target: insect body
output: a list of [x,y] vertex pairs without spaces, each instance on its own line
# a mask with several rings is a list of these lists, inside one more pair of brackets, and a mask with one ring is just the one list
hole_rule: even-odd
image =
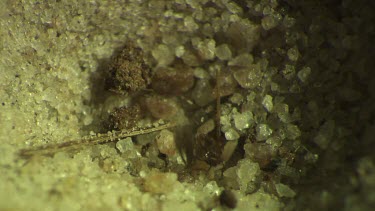
[[[124,96],[131,97],[131,106],[116,108],[111,114],[106,123],[106,128],[111,132],[84,137],[78,140],[74,140],[58,144],[44,146],[21,150],[19,154],[25,157],[37,154],[52,154],[64,149],[76,149],[85,146],[105,143],[128,137],[140,135],[154,132],[169,129],[175,133],[175,141],[177,149],[186,164],[190,165],[196,161],[202,161],[211,166],[215,166],[223,161],[222,157],[224,146],[226,141],[221,134],[220,129],[220,103],[221,96],[226,95],[227,90],[231,90],[234,88],[226,89],[226,81],[220,84],[220,79],[221,73],[217,71],[215,87],[212,94],[216,97],[216,109],[212,109],[213,105],[208,105],[211,111],[202,111],[206,116],[214,113],[215,118],[202,125],[202,122],[195,122],[192,117],[188,118],[189,113],[188,109],[184,108],[184,99],[191,102],[194,101],[188,99],[193,95],[189,91],[195,84],[193,72],[191,68],[181,62],[177,62],[169,67],[159,67],[152,71],[150,67],[144,62],[142,50],[131,44],[127,44],[123,50],[117,56],[113,58],[105,77],[105,89],[114,93]],[[146,127],[139,127],[138,123],[144,119],[148,119],[148,122],[160,122]],[[193,114],[197,110],[202,110],[201,106],[190,103],[196,108],[189,112]],[[220,90],[223,85],[225,90]],[[162,139],[158,143],[164,143]]]

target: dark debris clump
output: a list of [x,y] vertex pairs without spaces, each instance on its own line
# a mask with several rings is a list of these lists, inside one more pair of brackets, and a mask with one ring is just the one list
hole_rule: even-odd
[[146,89],[150,82],[151,78],[151,68],[144,62],[143,57],[143,53],[140,48],[136,47],[132,44],[127,44],[121,52],[121,53],[114,57],[109,67],[108,73],[105,82],[105,86],[107,90],[124,95]]
[[129,107],[123,107],[115,108],[114,110],[110,115],[107,122],[106,123],[107,129],[112,130],[120,130],[129,129],[137,126],[137,122],[142,118],[142,112],[141,107],[137,104],[134,105]]

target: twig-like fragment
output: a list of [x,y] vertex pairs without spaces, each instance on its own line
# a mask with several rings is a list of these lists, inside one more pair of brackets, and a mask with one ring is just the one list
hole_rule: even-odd
[[151,127],[145,128],[133,128],[128,130],[116,131],[109,132],[106,134],[97,134],[94,136],[86,136],[79,139],[56,144],[43,145],[43,146],[19,150],[19,155],[23,157],[28,157],[36,155],[51,155],[63,150],[67,150],[78,149],[87,146],[101,144],[111,142],[123,138],[146,134],[170,128],[175,127],[175,124],[171,123],[166,123]]

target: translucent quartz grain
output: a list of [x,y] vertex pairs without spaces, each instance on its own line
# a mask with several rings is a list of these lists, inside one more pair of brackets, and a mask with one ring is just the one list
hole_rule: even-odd
[[[163,202],[160,210],[167,211],[185,210],[200,210],[201,206],[201,203],[198,209],[197,204],[191,201],[187,201],[181,202],[177,200],[167,200]],[[153,207],[151,208],[155,209],[155,207],[160,207],[160,201],[158,205],[158,206]]]
[[278,25],[278,21],[272,16],[265,16],[263,19],[262,17],[261,24],[263,28],[263,29],[268,30],[269,30],[277,26]]
[[232,58],[232,53],[228,45],[227,44],[223,44],[219,46],[215,49],[216,56],[221,60],[228,60]]
[[190,50],[185,49],[185,51],[181,58],[182,58],[182,59],[186,65],[193,67],[199,66],[201,64],[201,60],[198,57],[195,52],[193,52]]
[[254,60],[252,55],[247,53],[244,53],[234,58],[228,62],[228,65],[231,66],[236,66],[245,67],[250,66],[253,62]]
[[221,157],[222,161],[226,162],[227,161],[228,161],[233,154],[237,147],[238,143],[238,141],[236,140],[230,140],[232,141],[228,141],[225,145],[222,152]]
[[203,79],[198,81],[192,92],[193,92],[193,98],[195,102],[196,103],[200,106],[204,106],[213,101],[214,99],[213,93],[213,89],[208,80]]
[[261,174],[259,164],[251,161],[252,160],[247,159],[243,159],[238,162],[238,167],[236,171],[237,177],[237,181],[240,186],[240,188],[242,191],[246,191],[248,188],[249,183],[256,181],[257,177]]
[[200,6],[201,1],[197,0],[184,0],[187,2],[185,3],[189,5],[193,8],[196,8]]
[[166,173],[156,172],[154,173],[150,173],[150,175],[147,175],[144,182],[144,187],[145,191],[158,194],[166,194],[172,191],[178,182],[177,179],[177,174],[175,173]]
[[281,104],[277,104],[276,108],[275,106],[275,111],[276,111],[279,118],[283,123],[288,123],[292,120],[291,119],[289,112],[289,107],[288,105],[284,103],[279,103]]
[[173,62],[174,58],[174,52],[170,50],[168,46],[163,44],[159,44],[152,52],[152,55],[157,62],[158,62],[158,66],[163,66],[161,67],[167,66]]
[[116,148],[122,153],[123,153],[128,150],[133,150],[134,146],[134,145],[132,141],[131,137],[130,137],[123,139],[119,140],[116,144]]
[[238,93],[234,93],[230,98],[229,100],[233,103],[239,105],[243,100],[244,99],[242,95]]
[[209,37],[212,37],[214,33],[214,29],[211,25],[211,24],[206,23],[206,25],[205,23],[201,29],[201,34],[202,32],[205,36]]
[[180,45],[182,46],[177,46],[175,49],[175,53],[176,57],[180,58],[181,57],[184,55],[185,51],[185,50],[184,46]]
[[214,58],[215,56],[215,48],[216,44],[215,40],[211,39],[205,39],[207,40],[200,41],[197,46],[198,50],[199,53],[202,58],[202,59],[206,60],[210,60]]
[[231,125],[231,119],[229,115],[224,115],[220,117],[220,124],[224,126],[227,126]]
[[289,60],[290,60],[294,62],[296,62],[298,60],[299,56],[299,52],[297,48],[298,47],[292,47],[294,48],[290,48],[287,52],[287,53]]
[[187,31],[192,32],[196,31],[199,27],[199,25],[195,23],[195,21],[193,17],[189,16],[188,16],[186,17],[185,17],[184,21],[184,25]]
[[273,131],[272,130],[267,124],[259,124],[256,129],[257,133],[257,141],[261,141],[265,140],[271,135]]
[[273,97],[269,95],[266,95],[263,99],[262,104],[267,111],[270,112],[273,110],[273,101],[272,103]]
[[234,70],[234,74],[233,75],[236,80],[240,86],[247,89],[250,88],[254,88],[258,86],[259,85],[262,78],[260,67],[260,65],[258,62],[257,64],[253,64],[248,67],[245,68],[241,68],[237,70]]
[[277,83],[273,82],[271,82],[271,91],[276,92],[278,92],[280,89],[279,85]]
[[156,138],[156,141],[159,151],[164,154],[169,156],[173,156],[176,152],[176,147],[174,138],[174,134],[171,131],[167,130],[162,130]]
[[301,69],[297,74],[297,76],[301,82],[306,83],[310,74],[311,74],[311,68],[309,67],[305,67]]
[[292,140],[294,140],[299,137],[301,136],[301,132],[299,128],[298,127],[298,126],[292,124],[288,124],[286,127],[287,137],[288,138]]
[[201,125],[197,130],[197,134],[199,135],[200,134],[207,134],[212,131],[214,130],[215,126],[215,121],[212,119],[210,119],[208,120]]
[[232,128],[230,128],[225,132],[225,136],[226,140],[230,141],[233,140],[237,140],[240,136],[236,130]]
[[205,185],[203,189],[210,193],[212,193],[218,195],[219,195],[221,191],[221,187],[218,186],[216,182],[217,181],[211,181],[209,182]]
[[325,149],[327,148],[329,143],[330,143],[335,131],[335,122],[332,120],[328,120],[330,121],[327,121],[321,126],[317,135],[315,136],[314,141],[320,148]]
[[[232,72],[227,69],[224,69],[225,70],[221,70],[219,75],[218,76],[218,83],[217,83],[220,88],[219,91],[220,96],[223,97],[232,95],[235,92],[238,85],[232,74]],[[216,72],[216,70],[221,69],[223,68],[220,67],[216,67],[211,69],[212,70]],[[216,92],[218,90],[215,90],[214,94],[215,94],[216,97]]]
[[318,154],[314,154],[310,152],[309,152],[304,156],[304,160],[308,163],[312,163],[311,164],[316,162],[318,160],[319,156]]
[[295,75],[295,67],[292,65],[287,65],[289,64],[285,65],[285,67],[282,71],[282,72],[284,76],[284,78],[288,79],[286,80],[291,80]]
[[194,69],[194,76],[200,79],[206,79],[210,78],[210,76],[208,72],[204,69],[200,67],[198,67]]
[[252,125],[254,120],[253,119],[253,115],[250,111],[246,111],[248,112],[238,113],[233,115],[234,124],[235,126],[238,130],[242,130],[248,128]]
[[237,51],[244,52],[248,52],[252,50],[255,45],[257,45],[260,37],[261,27],[258,25],[252,22],[248,19],[241,19],[241,20],[234,22],[230,23],[230,24],[227,31],[226,30],[226,34],[229,39],[229,41],[234,49]]
[[286,15],[283,20],[283,25],[288,28],[292,27],[295,23],[296,21],[295,19],[287,15]]
[[273,136],[269,138],[266,140],[266,143],[270,145],[275,148],[277,148],[281,146],[282,145],[282,141],[281,141],[280,137],[276,136]]
[[239,185],[237,181],[237,176],[236,169],[237,171],[237,166],[235,167],[231,167],[224,171],[223,176],[224,176],[224,180],[227,188],[228,187],[235,189],[238,189],[239,187]]
[[296,194],[289,186],[279,183],[274,185],[276,186],[275,187],[277,192],[280,197],[287,197],[291,198],[295,196]]

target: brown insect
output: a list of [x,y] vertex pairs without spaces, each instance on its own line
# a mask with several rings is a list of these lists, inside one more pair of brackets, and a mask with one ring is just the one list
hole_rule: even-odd
[[[128,137],[140,135],[167,129],[174,131],[175,135],[176,146],[186,164],[190,165],[200,161],[212,166],[219,164],[223,161],[222,156],[226,140],[221,134],[220,129],[220,115],[221,97],[223,93],[219,84],[220,80],[220,72],[217,72],[214,94],[216,98],[216,109],[212,109],[212,104],[208,106],[212,110],[203,113],[214,113],[215,118],[211,122],[211,129],[206,131],[202,130],[203,125],[198,125],[202,123],[192,121],[181,123],[174,121],[178,111],[183,103],[188,99],[188,91],[194,86],[194,76],[191,68],[178,61],[170,67],[156,68],[154,71],[144,62],[142,49],[136,47],[132,44],[128,43],[118,56],[113,58],[105,78],[105,89],[118,94],[132,97],[132,106],[116,108],[111,114],[105,125],[110,132],[106,134],[97,134],[93,136],[87,136],[77,140],[72,140],[59,144],[49,145],[21,150],[19,155],[26,156],[31,156],[37,154],[52,154],[64,149],[76,149],[85,146],[105,143]],[[146,117],[153,119],[158,123],[147,127],[138,127],[137,122]],[[160,122],[160,118],[166,120]],[[199,105],[197,109],[202,109]]]

